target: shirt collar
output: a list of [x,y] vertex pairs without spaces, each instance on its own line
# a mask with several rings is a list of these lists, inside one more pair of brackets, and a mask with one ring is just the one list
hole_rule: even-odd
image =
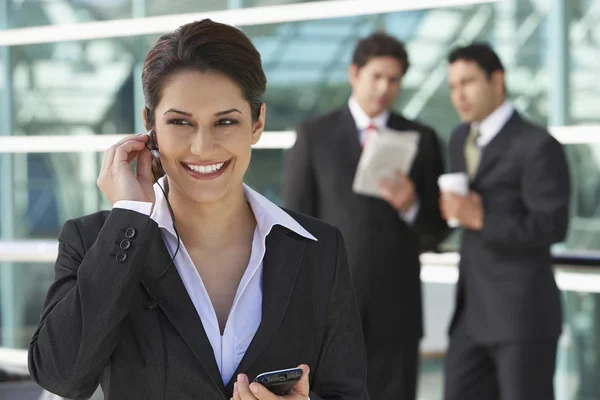
[[358,131],[362,131],[366,129],[372,122],[378,130],[384,129],[387,125],[388,120],[390,115],[390,111],[386,110],[374,117],[373,118],[369,117],[361,107],[358,102],[354,97],[350,97],[348,101],[348,105],[352,116],[355,122]]
[[[258,230],[262,238],[266,237],[275,225],[280,225],[308,239],[316,241],[318,240],[304,228],[293,218],[279,207],[260,194],[244,184],[244,194],[256,218]],[[168,181],[165,175],[154,184],[155,202],[154,209],[150,217],[162,228],[166,230],[174,236],[176,236],[174,231],[171,217],[165,197],[159,185],[167,192]]]
[[513,114],[514,110],[513,106],[508,102],[505,102],[488,116],[480,123],[474,122],[472,125],[479,128],[480,136],[478,140],[478,146],[486,146],[500,131],[506,124]]
[[244,193],[252,209],[257,221],[257,225],[262,237],[266,237],[273,226],[280,225],[308,239],[316,241],[318,240],[304,228],[292,217],[279,207],[260,194],[244,184]]
[[176,236],[173,227],[173,223],[165,196],[161,188],[167,193],[168,191],[168,181],[166,175],[158,179],[158,180],[153,186],[155,197],[155,203],[154,208],[150,216],[158,225],[161,228],[165,229],[174,236]]

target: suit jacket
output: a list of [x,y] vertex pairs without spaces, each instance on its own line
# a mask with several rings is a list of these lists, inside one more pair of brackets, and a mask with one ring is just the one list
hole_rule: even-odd
[[410,173],[420,200],[420,211],[413,227],[408,225],[388,203],[381,199],[355,194],[352,190],[353,179],[362,152],[355,123],[348,106],[332,113],[300,124],[297,129],[297,140],[287,155],[284,188],[284,204],[291,209],[314,216],[334,225],[340,229],[346,241],[350,266],[361,312],[365,334],[397,340],[402,337],[418,339],[423,335],[419,252],[435,247],[445,236],[447,229],[439,211],[437,178],[443,171],[443,163],[437,136],[432,129],[392,113],[388,122],[389,127],[400,131],[413,130],[420,134],[418,153]]
[[[461,248],[460,276],[457,288],[457,306],[451,329],[459,316],[465,316],[470,334],[475,340],[488,343],[524,340],[556,339],[561,333],[561,312],[560,295],[554,279],[550,245],[564,239],[568,228],[570,185],[569,172],[562,146],[545,130],[523,119],[516,111],[503,128],[484,149],[479,168],[471,183],[471,189],[481,194],[484,212],[483,229],[478,232],[466,229],[463,233]],[[470,127],[463,123],[452,134],[450,143],[451,167],[454,172],[465,171],[464,146]]]
[[245,372],[251,380],[262,372],[294,367],[302,363],[310,365],[311,399],[367,399],[365,385],[366,359],[358,311],[352,288],[343,241],[339,231],[319,221],[290,212],[319,242],[310,241],[280,226],[275,226],[267,238],[263,269],[263,307],[261,324],[231,381],[224,385],[201,321],[174,265],[167,268],[171,260],[157,224],[147,216],[129,210],[115,209],[68,221],[59,236],[59,253],[55,268],[55,281],[49,289],[40,323],[31,341],[29,352],[29,367],[33,380],[48,390],[68,398],[90,398],[100,381],[106,399],[125,400],[182,399],[230,399],[236,374]]

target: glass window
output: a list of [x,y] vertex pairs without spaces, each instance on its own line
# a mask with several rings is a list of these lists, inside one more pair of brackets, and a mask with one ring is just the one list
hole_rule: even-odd
[[[548,32],[550,20],[544,8],[551,0],[533,3],[510,1],[493,4],[391,13],[387,14],[243,27],[261,53],[269,84],[265,98],[268,108],[266,129],[272,131],[291,130],[303,119],[325,113],[344,104],[350,92],[347,80],[347,68],[357,39],[376,30],[386,30],[407,43],[411,65],[394,108],[409,118],[415,118],[435,128],[445,147],[450,133],[460,120],[450,104],[446,78],[448,51],[457,44],[478,40],[489,40],[497,49],[506,67],[506,82],[510,98],[520,112],[537,123],[546,124],[548,115],[549,39]],[[12,68],[11,81],[4,83],[9,92],[1,98],[12,103],[11,133],[18,135],[56,135],[132,133],[140,126],[141,92],[139,72],[145,55],[157,36],[149,36],[10,47],[9,52]],[[15,237],[54,237],[63,220],[107,206],[94,184],[101,155],[57,154],[22,154],[13,156],[16,220],[24,222],[16,228]],[[594,107],[595,80],[591,74],[598,69],[590,52],[595,49],[591,27],[598,18],[590,2],[583,1],[572,10],[572,116],[579,122],[592,122],[598,115],[579,118],[580,110]],[[574,199],[572,233],[564,246],[571,248],[585,247],[586,240],[577,237],[583,224],[589,231],[595,220],[597,161],[595,146],[577,145],[568,148],[576,195]],[[280,184],[277,179],[284,151],[255,150],[255,160],[246,177],[279,201]],[[78,0],[67,3],[73,8],[132,9],[132,0],[103,2]],[[224,1],[202,2],[201,7],[225,8]],[[241,6],[248,7],[264,5],[268,2],[243,0]],[[175,1],[172,10],[191,6],[189,1]],[[12,8],[35,7],[29,1],[18,4],[12,3]],[[574,41],[578,32],[587,32],[583,41]],[[147,9],[160,6],[155,0],[146,2]],[[72,189],[70,182],[80,182],[82,190]],[[285,1],[268,1],[269,5],[290,3]],[[588,240],[591,246],[598,241]],[[185,11],[199,11],[191,7]],[[230,0],[227,6],[236,6]]]
[[15,0],[2,2],[8,13],[10,23],[9,28],[70,24],[85,22],[135,18],[145,16],[156,16],[217,11],[230,9],[280,5],[306,2],[309,0],[205,0],[201,1],[191,0],[172,0],[168,1],[158,0],[43,0],[30,1]]
[[0,286],[0,333],[0,347],[9,347],[26,349],[33,334],[39,322],[45,295],[54,278],[53,264],[47,263],[0,263],[0,274],[2,278]]

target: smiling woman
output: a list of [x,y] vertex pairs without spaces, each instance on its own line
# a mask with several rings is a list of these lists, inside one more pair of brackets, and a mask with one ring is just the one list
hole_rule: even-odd
[[[258,105],[258,115],[253,112],[239,85],[225,74],[214,67],[205,72],[193,71],[182,71],[174,74],[164,81],[159,102],[144,109],[144,113],[147,127],[155,132],[155,143],[161,154],[162,169],[170,178],[170,188],[173,196],[179,196],[182,191],[189,197],[202,202],[213,202],[230,195],[241,198],[243,177],[249,165],[252,145],[260,139],[264,125],[265,105]],[[208,94],[218,93],[218,96]]]
[[[290,399],[366,399],[366,359],[357,305],[346,260],[345,244],[338,230],[322,222],[280,208],[242,183],[251,159],[252,146],[261,139],[267,110],[261,99],[267,86],[259,54],[244,33],[230,26],[205,20],[182,26],[174,32],[161,37],[146,57],[142,77],[146,104],[142,112],[149,135],[133,135],[122,140],[106,151],[98,183],[113,209],[67,221],[61,232],[59,253],[55,266],[55,281],[48,291],[41,321],[28,349],[31,377],[47,390],[69,398],[89,398],[100,383],[107,399],[227,399],[244,400],[280,398],[258,383],[249,383],[261,373],[299,367],[303,376],[283,398]],[[136,173],[129,166],[137,159]]]

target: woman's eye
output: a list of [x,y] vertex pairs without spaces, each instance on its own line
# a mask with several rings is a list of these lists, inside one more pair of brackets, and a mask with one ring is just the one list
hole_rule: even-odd
[[191,125],[187,120],[181,119],[172,119],[168,121],[168,124],[177,125]]
[[232,119],[228,118],[224,118],[217,121],[216,125],[220,125],[224,126],[237,124],[238,122],[239,121]]

